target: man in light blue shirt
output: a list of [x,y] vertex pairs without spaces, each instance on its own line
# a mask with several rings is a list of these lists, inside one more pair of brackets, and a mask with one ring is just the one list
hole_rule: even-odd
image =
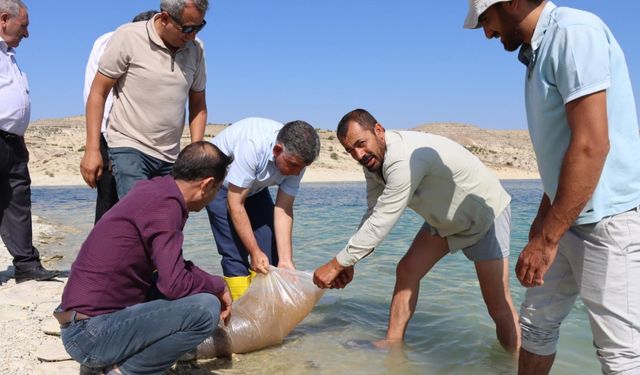
[[[249,269],[266,274],[270,264],[294,270],[291,241],[293,220],[293,203],[306,167],[319,156],[320,142],[315,128],[303,121],[295,121],[285,124],[262,118],[247,118],[232,124],[211,140],[222,152],[234,158],[220,192],[207,209],[212,230],[218,251],[222,257],[222,268],[234,300],[240,297],[249,286],[250,278]],[[269,191],[268,186],[278,186],[275,206]]]
[[588,12],[562,7],[541,0],[470,0],[466,28],[482,27],[487,38],[499,38],[508,52],[520,48],[519,59],[526,65],[525,90],[528,124],[544,189],[544,195],[529,234],[529,242],[520,255],[516,269],[517,278],[528,289],[521,310],[522,348],[519,358],[519,374],[547,374],[554,361],[561,322],[570,311],[578,295],[589,312],[595,348],[605,374],[640,374],[640,258],[640,140],[634,99],[624,55],[612,33],[598,17]]

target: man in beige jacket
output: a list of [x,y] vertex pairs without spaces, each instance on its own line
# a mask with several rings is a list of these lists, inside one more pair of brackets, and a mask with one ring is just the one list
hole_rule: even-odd
[[510,197],[498,180],[477,158],[457,143],[438,135],[407,131],[386,131],[369,112],[358,108],[343,117],[338,126],[337,135],[345,150],[363,166],[366,179],[368,209],[358,229],[341,252],[329,262],[315,271],[314,282],[320,288],[344,288],[353,278],[353,265],[373,251],[393,228],[408,206],[426,220],[409,249],[397,266],[395,287],[391,304],[389,324],[386,339],[378,344],[384,346],[402,342],[409,321],[416,307],[421,279],[446,254],[462,249],[463,253],[474,262],[482,294],[490,315],[495,322],[498,340],[511,353],[519,348],[519,334],[518,317],[511,299],[508,277],[508,263],[510,232]]

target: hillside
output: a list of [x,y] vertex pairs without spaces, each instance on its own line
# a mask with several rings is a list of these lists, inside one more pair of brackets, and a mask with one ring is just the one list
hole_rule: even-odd
[[[39,120],[31,123],[25,135],[27,146],[30,152],[30,169],[34,185],[65,185],[84,184],[79,173],[79,164],[84,150],[85,130],[85,116],[77,116],[58,119]],[[423,124],[412,130],[429,132],[445,136],[463,145],[495,171],[500,178],[538,178],[535,160],[527,132],[523,130],[519,131],[485,130],[473,126],[453,123]],[[351,181],[363,179],[361,168],[344,150],[336,138],[335,131],[318,130],[321,140],[321,151],[319,159],[311,166],[305,175],[305,181]],[[205,136],[208,140],[224,129],[224,125],[209,124],[205,132]],[[187,128],[181,140],[184,146],[190,141]]]

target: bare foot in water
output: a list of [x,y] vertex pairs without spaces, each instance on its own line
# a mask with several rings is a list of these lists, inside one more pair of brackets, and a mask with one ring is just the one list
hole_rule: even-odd
[[401,340],[395,340],[383,339],[381,340],[373,341],[372,344],[375,348],[382,349],[390,349],[388,350],[397,349],[402,349],[404,342]]

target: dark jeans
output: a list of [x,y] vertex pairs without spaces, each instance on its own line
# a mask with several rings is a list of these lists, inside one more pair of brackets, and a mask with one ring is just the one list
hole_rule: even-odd
[[[221,187],[214,200],[206,208],[215,242],[219,253],[222,257],[221,263],[224,276],[228,277],[249,275],[250,263],[248,259],[249,254],[239,238],[230,218],[227,207],[227,196],[228,192],[225,187]],[[268,189],[266,188],[258,193],[246,198],[245,207],[258,244],[269,259],[270,264],[277,265],[278,257],[274,233],[274,204]]]
[[106,140],[103,135],[101,135],[100,142],[100,148],[103,164],[103,168],[101,177],[97,183],[97,193],[94,224],[112,207],[118,202],[118,196],[115,179],[111,171],[110,162],[108,151],[108,146]]
[[118,197],[121,199],[134,187],[135,183],[141,180],[147,180],[157,176],[161,176],[168,175],[171,171],[173,164],[147,155],[133,148],[125,147],[109,148],[109,154],[116,182]]
[[219,321],[220,303],[216,296],[206,293],[202,293],[175,300],[156,300],[135,305],[113,313],[101,315],[84,320],[71,322],[69,326],[61,330],[61,337],[67,353],[75,360],[88,367],[97,369],[117,365],[124,374],[162,374],[172,366],[178,358],[196,348],[202,341],[211,336]]
[[32,243],[31,193],[30,188],[31,181],[28,168],[28,154],[23,137],[15,136],[2,132],[0,136],[0,236],[12,257],[15,270],[26,271],[32,270],[40,265],[39,253]]

